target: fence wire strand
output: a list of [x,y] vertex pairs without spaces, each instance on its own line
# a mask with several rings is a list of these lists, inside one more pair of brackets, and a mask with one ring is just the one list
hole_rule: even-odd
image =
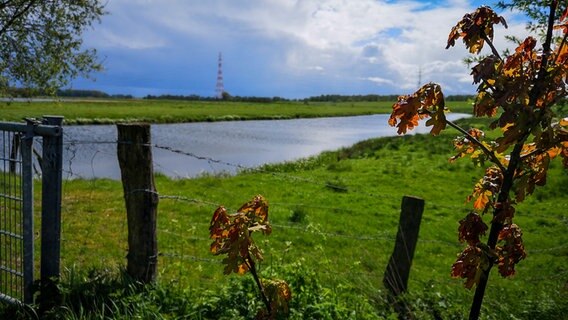
[[[264,169],[263,166],[253,167],[247,166],[197,154],[168,146],[156,144],[137,144],[139,145],[151,147],[194,159],[206,162],[210,164],[216,164],[234,168],[244,172],[252,172],[270,175],[276,178],[289,181],[296,183],[303,183],[332,189],[344,192],[353,192],[374,199],[399,199],[401,194],[387,194],[383,193],[379,194],[370,192],[366,189],[358,188],[354,186],[341,186],[321,180],[311,179]],[[125,143],[132,144],[129,142],[122,142],[115,140],[95,141],[97,140],[72,140],[70,137],[64,144],[71,155],[67,162],[67,169],[63,170],[70,177],[75,177],[85,179],[89,178],[79,175],[72,170],[72,162],[75,157],[76,151],[71,151],[73,146],[84,144],[103,145]],[[439,209],[442,209],[462,212],[470,210],[468,203],[465,202],[461,205],[432,205],[427,202],[427,206],[434,206]],[[94,164],[97,154],[111,154],[97,149],[91,159],[92,177],[95,177]],[[531,217],[552,218],[548,216],[531,213],[522,217]],[[561,220],[566,219],[566,217],[554,216],[553,217]],[[154,164],[159,167],[164,168],[155,161]],[[306,207],[309,205],[299,204]],[[343,208],[342,211],[347,211]],[[177,200],[184,200],[180,198]]]
[[[251,167],[197,154],[168,146],[157,144],[140,144],[143,146],[150,147],[186,157],[207,162],[213,169],[215,164],[234,168],[238,172],[251,172],[265,174],[278,179],[330,188],[345,192],[353,192],[374,199],[400,199],[401,195],[368,192],[368,189],[359,188],[355,186],[340,186],[316,179],[310,179],[289,174],[265,169],[263,166],[257,167]],[[317,226],[309,225],[305,226],[278,223],[272,225],[274,230],[283,229],[295,233],[300,237],[304,234],[316,235],[326,239],[330,238],[345,241],[352,241],[370,243],[374,246],[383,246],[387,243],[393,243],[396,238],[395,234],[374,234],[370,235],[350,234],[326,231]],[[200,256],[188,251],[196,251],[195,246],[185,245],[180,244],[178,247],[174,246],[161,248],[159,256],[166,259],[183,261],[188,263],[197,262],[211,264],[221,264],[221,258],[209,256]],[[73,170],[71,166],[75,158],[77,145],[115,145],[126,142],[114,141],[100,141],[76,140],[68,139],[64,144],[71,155],[67,163],[66,173],[73,177],[79,177]],[[162,194],[155,191],[143,189],[130,192],[149,192],[157,194],[160,200],[179,201],[193,205],[206,206],[213,209],[219,206],[218,202],[180,195],[174,195]],[[353,213],[355,210],[330,206],[320,206],[301,203],[280,203],[276,202],[271,204],[289,208],[300,207],[337,212]],[[159,233],[166,234],[171,237],[188,241],[207,242],[211,240],[207,237],[164,229],[158,229]],[[318,272],[332,278],[343,271],[337,271],[341,267],[337,265],[332,269],[328,264],[341,262],[327,257],[325,252],[322,252],[323,256],[319,258],[328,263],[321,263]],[[449,241],[419,237],[417,247],[422,249],[425,244],[437,244],[457,249],[464,246],[457,241]],[[528,254],[548,254],[564,250],[568,246],[556,246],[558,247],[528,250]],[[348,269],[344,272],[353,275],[368,277],[369,272],[362,272],[347,266],[353,264],[353,258],[342,262]],[[465,204],[452,206],[444,205],[432,205],[436,208],[455,211],[466,211],[469,207]],[[207,230],[208,223],[192,221],[189,225],[198,225]],[[92,167],[98,155],[104,152],[97,149],[91,160]],[[461,285],[461,281],[453,279],[448,279],[451,283]],[[360,278],[362,283],[369,284],[367,280]],[[360,259],[368,259],[366,255],[361,255]],[[154,165],[162,167],[158,162],[154,161]],[[563,272],[557,277],[562,277],[567,272]],[[409,282],[414,281],[411,276]],[[539,216],[532,214],[533,218]],[[93,178],[95,173],[93,168]],[[379,286],[374,286],[379,290]]]

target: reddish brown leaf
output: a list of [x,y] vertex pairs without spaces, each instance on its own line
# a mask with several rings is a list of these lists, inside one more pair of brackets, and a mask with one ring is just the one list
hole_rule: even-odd
[[524,144],[522,154],[522,161],[518,169],[515,174],[516,183],[515,184],[515,192],[517,202],[522,202],[526,197],[534,192],[536,186],[542,186],[546,184],[547,180],[547,174],[550,163],[550,161],[560,153],[560,148],[556,147],[549,147],[545,140],[548,140],[544,138],[539,142],[543,145],[540,149],[536,143]]
[[261,195],[257,195],[250,201],[246,203],[237,210],[237,212],[247,214],[251,213],[259,218],[258,222],[262,222],[267,219],[268,213],[268,202]]
[[495,222],[503,224],[509,224],[511,223],[515,213],[515,208],[511,205],[510,201],[507,201],[503,203],[496,203],[495,208],[495,214],[493,218],[492,222]]
[[421,118],[418,114],[418,110],[420,107],[420,99],[415,94],[413,95],[399,96],[397,103],[396,102],[392,107],[393,110],[389,119],[388,122],[390,126],[395,126],[398,128],[397,133],[400,134],[405,134],[409,130],[411,130],[418,125],[418,120]]
[[466,14],[452,29],[449,35],[446,48],[447,49],[452,46],[454,46],[457,39],[462,38],[465,45],[469,50],[470,53],[477,54],[481,51],[485,42],[485,38],[492,40],[493,38],[493,26],[500,23],[507,27],[506,21],[503,17],[499,16],[490,8],[486,6],[479,7],[475,12]]
[[523,129],[524,125],[518,122],[514,124],[510,123],[504,127],[503,136],[496,139],[497,145],[496,152],[502,153],[506,151],[509,147],[517,142],[525,133]]
[[471,289],[474,285],[478,284],[484,267],[488,264],[487,259],[482,250],[475,246],[467,246],[458,257],[456,261],[452,266],[451,276],[457,278],[462,278],[466,280],[464,284],[465,288]]
[[210,223],[210,238],[217,239],[223,237],[223,232],[228,224],[231,222],[224,207],[220,206],[214,213],[212,219]]
[[511,55],[507,58],[505,63],[503,67],[503,74],[507,77],[512,78],[516,77],[531,78],[535,74],[533,66],[529,63],[537,61],[537,54],[534,50],[537,42],[533,37],[528,37],[515,49],[515,53]]
[[[480,149],[478,142],[485,145],[489,150],[490,148],[483,141],[485,134],[483,131],[475,128],[470,128],[468,131],[469,136],[460,136],[456,137],[453,141],[454,148],[459,152],[450,158],[450,162],[452,162],[467,155],[470,155],[475,165],[483,164],[487,157]],[[473,139],[478,141],[472,141]]]
[[436,135],[440,134],[440,132],[446,128],[446,117],[444,112],[442,109],[438,109],[436,112],[431,114],[431,119],[430,119],[426,122],[426,126],[432,126],[432,128],[430,132],[432,135]]
[[277,279],[266,279],[262,281],[262,282],[265,287],[266,293],[269,299],[271,305],[271,309],[275,312],[279,314],[286,315],[289,313],[289,303],[292,298],[292,294],[289,285],[285,281]]
[[435,118],[426,124],[434,126],[430,133],[435,135],[445,128],[446,124],[444,111],[445,107],[444,97],[439,85],[434,83],[428,83],[422,87],[412,95],[399,96],[397,101],[392,107],[393,110],[388,121],[389,125],[398,127],[397,134],[403,134],[419,125],[419,120],[431,116]]
[[214,212],[210,227],[210,237],[213,241],[210,247],[210,252],[216,255],[225,254],[228,256],[222,261],[225,265],[224,272],[229,275],[231,272],[242,274],[249,270],[250,259],[253,257],[259,260],[263,259],[260,249],[255,245],[251,234],[256,231],[261,231],[266,234],[270,233],[271,229],[268,219],[268,204],[264,198],[260,195],[255,197],[240,208],[237,213],[229,215],[224,207],[220,207]]
[[489,191],[484,191],[479,193],[475,201],[474,202],[474,208],[481,211],[485,211],[489,204],[490,198],[493,194]]
[[483,91],[478,93],[474,105],[474,115],[480,117],[485,116],[492,117],[496,115],[497,111],[497,106],[492,96],[486,92]]
[[489,208],[493,206],[494,198],[498,193],[501,187],[503,176],[499,168],[493,166],[486,169],[484,177],[476,184],[472,193],[468,198],[468,202],[475,198],[474,207],[477,211],[486,212]]
[[467,242],[470,246],[474,246],[480,242],[480,236],[485,235],[486,231],[488,230],[488,226],[484,223],[480,215],[474,212],[470,212],[464,219],[460,220],[460,224],[458,228],[458,237],[460,242]]
[[482,81],[484,81],[491,85],[495,84],[495,80],[499,75],[500,69],[501,71],[502,62],[499,58],[493,55],[490,55],[482,60],[475,66],[472,69],[471,75],[473,76],[473,83],[476,84]]
[[563,143],[563,147],[562,150],[561,155],[563,159],[563,165],[565,169],[568,169],[568,143]]
[[554,29],[557,30],[561,29],[565,35],[566,34],[568,33],[568,6],[559,20],[561,23],[558,25],[554,26]]
[[499,234],[499,245],[495,247],[499,257],[498,267],[500,274],[504,277],[515,275],[515,265],[520,261],[526,257],[526,253],[522,239],[522,233],[520,228],[514,224],[509,225],[505,225]]

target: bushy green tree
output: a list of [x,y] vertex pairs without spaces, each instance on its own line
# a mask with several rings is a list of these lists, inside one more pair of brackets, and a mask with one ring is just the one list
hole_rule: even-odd
[[[508,1],[498,1],[496,5],[497,8],[519,11],[523,12],[530,19],[527,23],[527,29],[532,32],[536,32],[543,36],[545,36],[547,28],[549,16],[550,16],[549,11],[550,6],[554,0],[510,0]],[[555,13],[555,17],[561,17],[564,11],[565,12],[568,5],[568,1],[557,1]]]
[[86,76],[91,72],[101,68],[96,58],[96,53],[94,49],[87,50],[82,47],[82,35],[85,30],[100,19],[104,12],[104,5],[98,0],[0,0],[0,93],[6,93],[6,89],[12,86],[18,86],[37,89],[53,93],[56,89],[65,85],[72,79],[80,75]]

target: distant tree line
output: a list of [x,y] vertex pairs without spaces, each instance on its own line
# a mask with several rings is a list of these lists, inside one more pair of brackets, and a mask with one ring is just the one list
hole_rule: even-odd
[[[222,98],[219,98],[210,96],[188,95],[171,95],[169,94],[156,96],[154,95],[147,95],[142,99],[157,100],[176,100],[199,101],[216,101],[218,100],[240,102],[269,103],[287,101],[318,102],[362,102],[385,101],[396,101],[398,96],[399,95],[378,95],[374,94],[364,95],[342,95],[334,94],[314,96],[302,99],[289,99],[277,96],[273,97],[241,96],[232,96],[224,91]],[[471,100],[475,97],[472,95],[451,95],[446,97],[447,101],[464,101]]]
[[58,90],[56,94],[59,97],[87,98],[100,98],[123,99],[133,99],[134,97],[129,94],[108,94],[104,92],[96,90],[86,90],[68,89],[63,90]]
[[475,98],[475,96],[473,95],[448,95],[450,96],[445,96],[445,100],[448,101],[466,101],[470,100],[473,101]]
[[214,97],[210,97],[195,95],[196,94],[188,95],[179,95],[165,94],[163,95],[147,95],[142,99],[153,100],[176,100],[197,101],[211,101],[218,100],[218,99]]
[[233,96],[224,91],[221,98],[210,96],[201,96],[193,94],[191,95],[174,95],[168,94],[156,96],[154,95],[148,95],[142,98],[144,99],[153,100],[175,100],[198,101],[219,101],[217,100],[225,101],[242,102],[265,103],[269,103],[283,101],[298,101],[296,100],[288,99],[280,97],[268,97],[246,96]]
[[[83,98],[96,98],[119,99],[133,99],[134,97],[129,94],[108,94],[102,91],[96,90],[89,90],[67,89],[60,89],[55,91],[55,97]],[[4,90],[5,94],[10,97],[17,98],[27,98],[42,97],[53,96],[53,94],[49,92],[43,90],[28,88],[9,88]]]
[[383,101],[396,101],[398,96],[399,95],[378,95],[374,94],[362,95],[347,95],[330,94],[326,95],[313,96],[302,100],[312,102],[361,102],[366,101],[364,102]]
[[319,102],[347,102],[370,101],[395,101],[398,95],[384,95],[386,96],[378,95],[323,95],[300,99],[289,99],[277,96],[273,97],[241,96],[232,96],[226,92],[224,92],[221,98],[206,96],[207,97],[196,95],[158,95],[160,96],[148,95],[143,98],[146,99],[178,100],[201,101],[214,101],[218,100],[240,102],[267,103],[287,101]]
[[[142,99],[153,100],[174,100],[197,101],[228,101],[239,102],[262,103],[270,103],[290,101],[307,103],[312,102],[363,102],[386,101],[396,101],[399,95],[379,95],[375,94],[361,95],[347,95],[331,94],[315,96],[302,99],[289,99],[277,96],[271,97],[247,96],[233,96],[226,92],[224,92],[221,98],[210,96],[202,96],[194,94],[188,95],[174,95],[170,94],[158,95],[147,95]],[[129,94],[110,94],[97,90],[61,89],[56,91],[56,97],[81,98],[129,99],[135,98]],[[36,89],[24,88],[9,88],[4,90],[9,97],[22,98],[27,98],[51,96],[49,93]],[[475,99],[473,95],[451,95],[446,97],[446,101],[466,101]]]

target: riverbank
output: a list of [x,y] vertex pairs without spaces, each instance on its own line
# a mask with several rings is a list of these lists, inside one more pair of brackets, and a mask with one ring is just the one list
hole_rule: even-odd
[[[159,271],[158,284],[139,293],[113,279],[120,278],[118,270],[125,265],[126,223],[121,183],[104,179],[65,181],[63,188],[62,266],[65,271],[62,286],[69,292],[68,303],[62,310],[70,318],[111,312],[118,318],[217,318],[246,319],[254,316],[259,305],[251,276],[223,276],[222,258],[210,254],[208,232],[210,219],[217,205],[222,204],[232,211],[256,194],[262,194],[268,199],[273,233],[269,236],[255,235],[255,241],[264,252],[265,260],[260,266],[263,277],[279,277],[290,282],[292,289],[292,318],[349,318],[364,319],[397,318],[389,305],[381,280],[394,245],[402,195],[412,195],[424,198],[426,205],[409,281],[409,292],[403,300],[417,319],[458,319],[466,316],[473,292],[463,288],[462,281],[450,278],[450,267],[463,247],[457,240],[457,224],[472,207],[464,201],[483,172],[465,159],[450,164],[447,160],[453,153],[452,141],[456,132],[448,131],[436,137],[421,135],[367,140],[350,147],[294,162],[268,166],[231,176],[208,175],[193,179],[171,179],[161,175],[156,176],[157,190],[161,196],[158,211]],[[484,303],[483,316],[488,319],[558,319],[568,312],[568,270],[564,262],[568,254],[566,224],[568,178],[558,162],[553,161],[547,185],[517,207],[515,221],[522,229],[528,257],[517,265],[515,278],[502,279],[493,269]]]
[[[78,124],[111,124],[122,122],[175,123],[244,120],[261,120],[332,117],[378,114],[390,114],[393,102],[341,102],[337,103],[311,102],[307,103],[298,102],[251,103],[245,102],[205,101],[155,100],[132,99],[100,100],[92,100],[67,100],[55,102],[46,101],[28,102],[0,102],[0,121],[20,121],[24,118],[38,118],[47,114],[64,116],[66,125]],[[450,106],[453,112],[466,113],[471,113],[471,102],[453,102]]]

